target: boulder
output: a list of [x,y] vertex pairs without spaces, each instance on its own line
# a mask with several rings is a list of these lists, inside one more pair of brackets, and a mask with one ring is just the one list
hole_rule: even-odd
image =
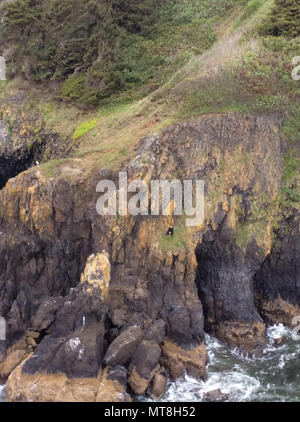
[[206,378],[207,375],[206,370],[206,366],[208,359],[206,348],[204,342],[197,346],[191,347],[189,349],[185,349],[174,343],[166,338],[162,346],[162,362],[165,367],[169,370],[171,378],[174,380],[184,377],[185,373],[196,379],[202,380]]
[[120,334],[110,345],[104,357],[104,363],[109,366],[113,366],[120,365],[124,364],[129,361],[133,354],[137,346],[143,337],[143,333],[140,327],[135,325],[127,329]]
[[124,386],[126,389],[127,381],[127,375],[128,371],[127,370],[124,366],[120,365],[118,365],[112,368],[110,366],[107,371],[107,379],[109,380],[118,382],[119,384]]
[[150,341],[144,340],[139,345],[133,355],[130,365],[129,371],[130,375],[128,380],[130,385],[132,389],[135,393],[140,395],[145,393],[154,375],[155,371],[158,367],[161,355],[161,350],[158,344]]
[[153,400],[158,401],[161,399],[165,392],[167,384],[167,378],[160,372],[156,372],[148,388],[147,393]]
[[209,402],[224,402],[228,400],[229,399],[229,395],[228,394],[224,394],[220,389],[215,389],[217,390],[210,391],[204,394],[204,399]]
[[147,340],[155,342],[158,344],[162,343],[165,337],[166,326],[166,322],[161,319],[159,319],[150,327],[145,336],[144,339]]
[[64,373],[50,374],[43,372],[31,375],[25,374],[22,369],[26,362],[26,360],[11,373],[6,385],[6,401],[11,402],[106,402],[110,401],[117,402],[127,402],[131,401],[130,396],[126,393],[126,388],[115,380],[109,380],[107,370],[100,370],[96,377],[91,377],[69,378]]

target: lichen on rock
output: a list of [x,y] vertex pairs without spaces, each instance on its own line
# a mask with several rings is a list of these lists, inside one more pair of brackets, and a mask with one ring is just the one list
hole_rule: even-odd
[[84,272],[81,276],[81,283],[90,286],[86,290],[91,293],[93,289],[99,289],[100,293],[103,300],[107,300],[109,295],[109,288],[111,275],[110,274],[111,268],[108,253],[104,251],[100,254],[94,255],[95,254],[90,255],[87,261],[86,266]]

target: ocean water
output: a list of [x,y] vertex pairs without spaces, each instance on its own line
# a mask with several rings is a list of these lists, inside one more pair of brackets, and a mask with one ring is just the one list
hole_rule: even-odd
[[[200,382],[186,375],[185,381],[169,382],[166,393],[161,401],[171,402],[175,401],[196,402],[206,401],[205,394],[211,391],[218,390],[227,395],[230,402],[293,402],[300,401],[300,342],[293,341],[291,330],[281,325],[268,328],[268,345],[261,357],[255,358],[243,357],[237,349],[230,350],[223,344],[213,337],[206,336],[209,359],[208,370],[208,378],[206,382]],[[275,347],[274,341],[283,336],[283,341],[279,347]]]
[[[250,358],[241,355],[237,349],[230,349],[213,337],[206,335],[207,348],[209,357],[207,381],[198,381],[188,376],[176,382],[169,382],[162,402],[199,402],[206,401],[205,394],[211,391],[219,390],[228,396],[227,401],[234,402],[293,402],[300,401],[300,341],[293,341],[291,330],[282,325],[278,325],[268,328],[268,345],[260,358]],[[0,386],[0,401],[4,401],[4,386]],[[282,337],[283,341],[279,347],[274,346],[275,340]],[[150,401],[149,399],[138,398],[142,401]]]
[[0,402],[3,402],[4,400],[4,398],[5,386],[1,385],[0,386]]

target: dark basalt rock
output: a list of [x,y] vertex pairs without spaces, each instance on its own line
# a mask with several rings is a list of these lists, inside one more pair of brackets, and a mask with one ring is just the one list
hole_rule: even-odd
[[121,333],[110,345],[105,355],[104,360],[105,364],[113,367],[117,365],[122,365],[129,361],[137,346],[141,340],[143,336],[143,332],[139,326],[132,326]]
[[40,162],[55,158],[63,158],[70,154],[72,149],[71,142],[66,139],[63,143],[58,135],[46,130],[44,122],[37,113],[30,113],[26,114],[22,111],[22,107],[25,103],[27,95],[24,91],[23,94],[9,97],[5,106],[0,103],[0,190],[4,187],[9,179],[14,177]]
[[160,360],[161,354],[161,350],[158,344],[151,341],[143,340],[139,345],[133,354],[132,359],[130,365],[130,371],[136,370],[140,377],[148,380],[151,376],[153,371],[157,366]]
[[219,389],[216,390],[210,391],[205,394],[204,397],[205,401],[212,402],[224,402],[228,400],[230,395],[222,393],[223,392]]
[[[256,309],[254,301],[253,278],[255,274],[255,292],[271,298],[285,289],[279,282],[279,273],[286,272],[287,290],[284,297],[292,303],[300,303],[298,295],[292,300],[293,288],[297,289],[298,254],[291,249],[298,246],[296,222],[291,235],[282,240],[280,249],[274,248],[267,259],[265,249],[258,247],[255,229],[243,248],[237,244],[235,224],[229,224],[229,215],[234,197],[238,197],[241,209],[232,211],[235,223],[241,226],[249,221],[254,194],[254,185],[260,187],[264,195],[277,196],[281,177],[281,149],[279,116],[247,116],[224,114],[193,119],[166,129],[162,137],[141,146],[137,156],[128,167],[130,178],[142,173],[145,177],[153,166],[153,179],[178,177],[179,168],[185,179],[205,178],[208,203],[207,225],[183,233],[183,245],[177,250],[162,251],[163,236],[166,231],[165,220],[160,218],[103,218],[97,215],[95,208],[97,197],[94,189],[99,181],[98,171],[85,180],[83,175],[60,175],[52,179],[41,177],[37,167],[10,180],[0,194],[0,314],[7,319],[7,346],[12,346],[30,330],[39,335],[31,343],[34,353],[22,367],[25,374],[66,374],[69,378],[84,377],[95,378],[101,369],[107,370],[108,378],[124,386],[129,374],[136,390],[144,393],[152,383],[158,397],[162,394],[164,379],[159,377],[160,349],[164,349],[164,361],[181,377],[189,368],[189,373],[199,378],[205,377],[206,352],[204,342],[204,328],[228,343],[253,349],[263,343],[265,327]],[[79,283],[89,255],[107,251],[111,267],[108,300],[104,303],[100,294],[87,293],[90,287]],[[237,163],[247,152],[255,162],[244,166],[244,188],[240,188],[236,181],[240,174],[240,168],[228,168],[226,183],[216,203],[212,205],[216,181],[224,183],[219,164],[234,155]],[[273,293],[271,282],[274,273],[277,278]],[[293,220],[287,220],[286,225],[293,227]],[[283,252],[287,265],[279,258]],[[112,173],[111,178],[116,181],[117,175]]]
[[90,377],[96,377],[98,373],[106,346],[105,337],[105,329],[104,322],[107,309],[100,296],[87,293],[85,286],[79,285],[76,289],[72,289],[63,302],[57,313],[51,334],[45,336],[41,342],[37,347],[33,356],[27,361],[23,367],[23,373],[32,375],[39,372],[54,373],[64,372],[69,378]]
[[162,320],[161,319],[154,322],[154,323],[149,329],[146,333],[144,339],[147,340],[156,342],[157,344],[161,344],[163,341],[165,337],[166,323]]
[[31,167],[35,162],[32,154],[25,153],[24,155],[23,153],[20,159],[16,158],[15,154],[12,156],[0,156],[0,190],[4,187],[9,179],[14,177]]
[[[217,231],[211,231],[206,234],[201,244],[196,248],[196,254],[198,262],[197,283],[199,293],[206,317],[205,322],[205,327],[207,331],[213,331],[213,325],[222,321],[226,321],[230,320],[237,321],[242,319],[246,322],[253,322],[260,319],[254,304],[252,282],[252,278],[260,263],[258,257],[258,253],[251,254],[250,247],[246,258],[233,239],[233,233],[224,225]],[[257,252],[258,248],[253,245]]]
[[[226,218],[223,223],[217,231],[210,230],[204,237],[202,243],[197,247],[196,252],[198,267],[196,281],[198,288],[200,298],[204,308],[205,326],[206,331],[220,337],[220,328],[231,323],[237,327],[240,323],[242,330],[245,323],[249,328],[249,324],[257,323],[261,324],[262,320],[257,311],[255,306],[253,292],[253,277],[263,259],[259,252],[258,248],[254,241],[248,244],[246,254],[243,253],[234,240],[234,235],[230,229],[226,226]],[[224,340],[231,344],[232,339],[224,333],[223,341]],[[240,346],[247,346],[246,341],[243,340],[241,331]],[[263,339],[257,337],[257,346],[263,344]]]
[[148,341],[142,341],[137,348],[134,353],[129,367],[129,377],[128,382],[134,393],[138,395],[145,394],[154,375],[158,371],[159,367],[158,365],[160,360],[161,354],[161,350],[158,344]]
[[[43,233],[39,233],[38,228],[33,229],[30,220],[30,212],[28,208],[29,221],[23,225],[19,220],[19,212],[17,208],[13,208],[15,223],[8,232],[8,225],[0,217],[0,247],[1,251],[0,268],[0,314],[7,319],[7,339],[8,347],[19,340],[25,333],[26,329],[34,328],[44,330],[48,324],[52,323],[55,312],[56,304],[60,296],[65,297],[71,288],[76,286],[84,269],[91,247],[91,227],[84,214],[74,212],[74,206],[80,194],[76,187],[72,187],[63,180],[57,183],[54,190],[49,182],[47,188],[40,186],[36,176],[32,175],[24,178],[23,191],[25,197],[29,185],[38,187],[33,200],[41,201],[45,207],[50,209],[46,227]],[[13,201],[15,193],[6,193],[6,188],[0,192],[7,196],[8,200]],[[49,309],[49,304],[44,311],[42,304],[53,301],[53,309]],[[11,186],[13,192],[18,185],[18,181],[12,181]],[[24,199],[23,208],[28,207],[28,200]],[[41,222],[41,227],[45,224]]]
[[63,301],[63,297],[58,297],[56,298],[47,298],[41,301],[41,303],[32,319],[32,329],[35,331],[42,332],[50,327],[54,321],[56,316],[57,311],[60,307]]
[[0,362],[2,362],[3,361],[5,357],[6,345],[6,341],[4,340],[0,340]]
[[[280,229],[277,232],[273,248],[261,267],[254,276],[254,285],[256,305],[260,313],[267,323],[284,323],[291,326],[293,317],[299,315],[300,297],[300,214],[298,210],[291,210],[288,216],[283,219]],[[289,307],[288,304],[293,305],[294,309]],[[275,307],[271,306],[277,301]]]
[[166,376],[159,372],[157,372],[154,376],[148,388],[147,393],[153,400],[158,401],[161,399],[165,392],[167,384],[167,380]]
[[107,378],[109,380],[116,381],[121,385],[126,388],[127,384],[127,377],[128,371],[124,366],[120,365],[115,365],[117,366],[108,369]]

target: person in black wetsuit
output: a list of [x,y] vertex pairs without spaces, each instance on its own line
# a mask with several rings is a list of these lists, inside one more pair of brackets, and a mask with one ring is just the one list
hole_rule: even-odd
[[174,227],[172,226],[170,226],[166,234],[166,235],[171,236],[173,237],[174,233]]

